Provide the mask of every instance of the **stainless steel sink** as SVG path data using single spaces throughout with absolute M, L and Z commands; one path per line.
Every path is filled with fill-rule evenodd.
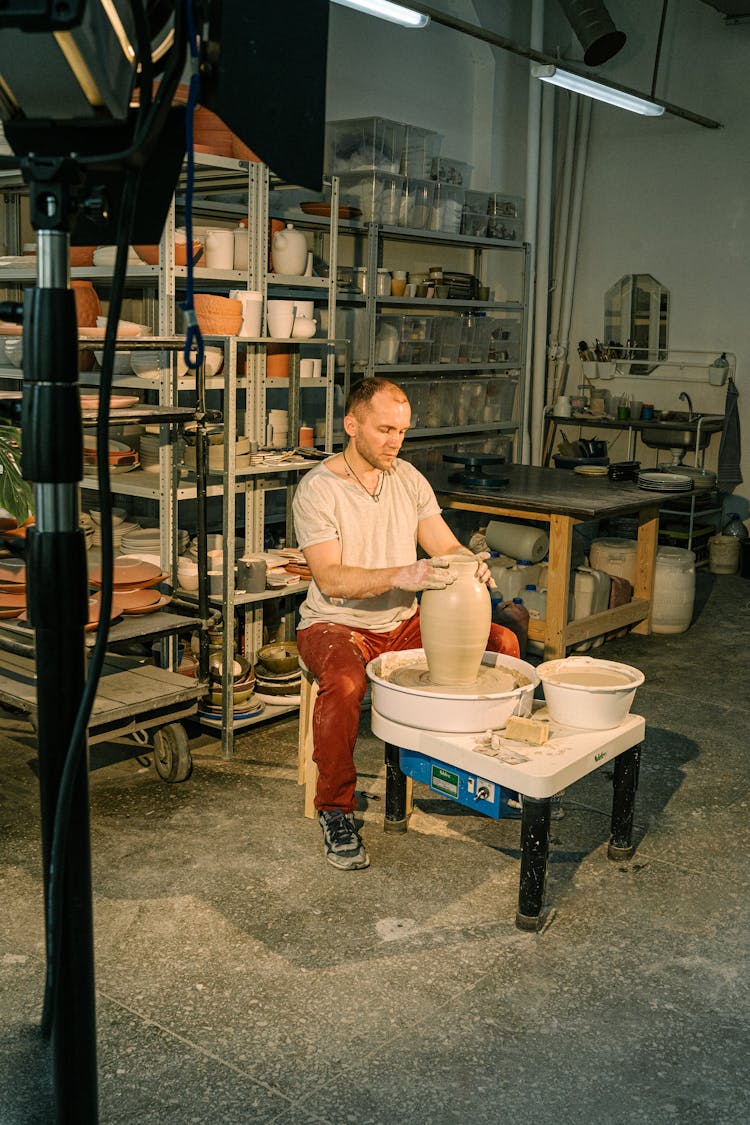
M 722 429 L 723 417 L 718 415 L 703 415 L 695 413 L 672 411 L 657 419 L 655 425 L 641 430 L 640 435 L 641 440 L 647 447 L 662 449 L 706 449 L 713 434 Z

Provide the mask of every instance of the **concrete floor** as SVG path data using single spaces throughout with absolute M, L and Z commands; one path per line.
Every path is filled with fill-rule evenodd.
M 235 760 L 223 762 L 213 741 L 195 734 L 193 778 L 171 787 L 121 748 L 94 749 L 91 778 L 100 1119 L 108 1124 L 297 1122 L 535 1123 L 735 1123 L 750 1118 L 749 823 L 747 640 L 750 630 L 750 582 L 700 575 L 695 623 L 684 636 L 619 639 L 596 653 L 640 666 L 647 674 L 634 708 L 647 718 L 647 738 L 637 802 L 636 855 L 622 864 L 606 859 L 612 772 L 606 768 L 567 791 L 563 819 L 553 822 L 546 923 L 540 934 L 521 933 L 513 926 L 518 882 L 519 822 L 487 820 L 417 788 L 417 807 L 408 836 L 383 835 L 383 751 L 364 726 L 358 750 L 365 836 L 373 864 L 365 873 L 338 873 L 324 862 L 318 824 L 301 817 L 302 791 L 296 784 L 296 721 L 272 724 L 240 739 Z M 49 1056 L 37 1033 L 43 981 L 42 900 L 34 743 L 24 722 L 6 715 L 0 724 L 0 1123 L 14 1125 L 52 1121 Z

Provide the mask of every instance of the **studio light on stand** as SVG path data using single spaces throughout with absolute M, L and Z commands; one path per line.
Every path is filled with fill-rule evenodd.
M 3 302 L 0 317 L 23 322 L 22 471 L 34 490 L 35 525 L 27 533 L 26 554 L 29 618 L 35 633 L 40 794 L 47 950 L 47 982 L 42 1026 L 52 1040 L 55 1118 L 59 1125 L 89 1125 L 98 1121 L 87 743 L 89 719 L 106 648 L 112 593 L 112 537 L 108 455 L 108 416 L 117 327 L 123 297 L 129 245 L 159 243 L 181 168 L 195 99 L 212 110 L 279 175 L 319 191 L 322 180 L 328 0 L 277 0 L 271 5 L 225 0 L 4 0 L 0 6 L 0 113 L 14 157 L 0 157 L 0 168 L 20 168 L 29 189 L 30 220 L 37 235 L 37 285 L 25 292 L 24 306 Z M 85 542 L 79 523 L 79 489 L 83 471 L 77 320 L 69 266 L 69 245 L 117 245 L 100 382 L 97 441 L 102 540 L 102 585 L 96 641 L 86 670 L 84 634 L 89 608 Z M 189 53 L 194 62 L 187 110 L 172 104 Z M 301 107 L 296 83 L 277 81 L 276 60 L 281 57 L 306 91 Z

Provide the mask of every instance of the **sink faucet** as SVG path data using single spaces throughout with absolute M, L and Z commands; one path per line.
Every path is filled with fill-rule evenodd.
M 689 394 L 685 390 L 679 394 L 679 400 L 687 403 L 689 415 L 688 421 L 693 421 L 693 407 L 691 399 Z

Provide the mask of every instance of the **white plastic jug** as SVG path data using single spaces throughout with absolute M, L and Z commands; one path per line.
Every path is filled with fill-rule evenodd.
M 611 578 L 605 571 L 587 567 L 578 567 L 575 572 L 574 589 L 574 612 L 573 619 L 578 620 L 606 610 L 609 605 Z M 602 645 L 604 640 L 603 634 L 574 647 L 574 652 L 582 652 Z
M 695 589 L 695 556 L 692 551 L 681 548 L 662 546 L 657 551 L 654 580 L 651 627 L 654 634 L 678 634 L 687 630 L 692 620 Z
M 636 580 L 636 565 L 637 541 L 619 538 L 603 538 L 592 541 L 589 554 L 591 568 L 602 570 L 611 576 L 625 577 L 634 587 Z

